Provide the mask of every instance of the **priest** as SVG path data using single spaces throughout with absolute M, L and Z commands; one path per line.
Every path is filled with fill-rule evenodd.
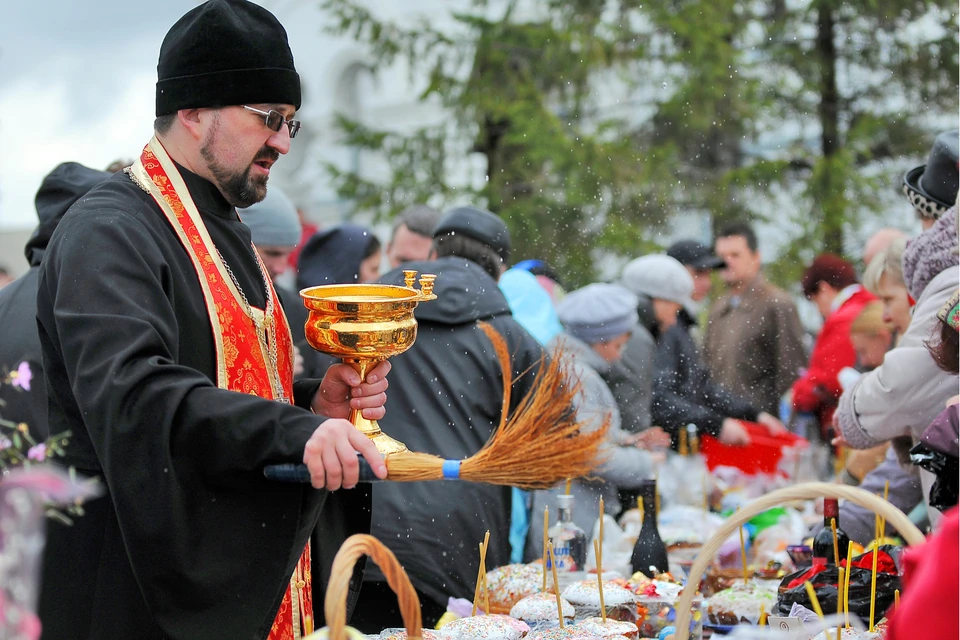
M 94 189 L 67 212 L 52 239 L 40 273 L 37 316 L 49 396 L 51 432 L 71 432 L 65 463 L 100 481 L 107 493 L 69 527 L 52 525 L 45 554 L 40 610 L 45 639 L 135 638 L 297 638 L 312 629 L 313 578 L 320 596 L 330 559 L 345 535 L 369 528 L 369 492 L 356 489 L 359 451 L 382 478 L 387 470 L 375 447 L 345 419 L 352 407 L 371 420 L 384 416 L 387 362 L 373 369 L 364 380 L 347 365 L 332 365 L 322 380 L 292 381 L 293 354 L 289 328 L 275 292 L 236 210 L 263 199 L 272 165 L 287 152 L 301 125 L 293 117 L 301 102 L 300 82 L 284 28 L 270 12 L 246 0 L 211 0 L 187 12 L 167 33 L 159 53 L 155 133 L 133 165 Z M 304 461 L 310 469 L 313 487 L 269 482 L 262 477 L 265 464 Z

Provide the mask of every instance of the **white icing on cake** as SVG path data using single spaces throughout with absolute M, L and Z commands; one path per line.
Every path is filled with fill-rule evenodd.
M 739 582 L 730 588 L 719 592 L 707 600 L 707 613 L 717 616 L 724 612 L 731 614 L 740 622 L 744 618 L 752 624 L 759 624 L 761 605 L 768 614 L 772 611 L 777 602 L 777 594 L 766 587 L 753 582 L 746 584 Z
M 510 616 L 526 622 L 557 621 L 558 615 L 556 595 L 549 593 L 539 593 L 522 599 L 513 606 L 510 612 Z M 571 603 L 561 597 L 561 605 L 564 618 L 573 618 L 575 614 L 575 608 Z
M 634 639 L 638 638 L 639 633 L 637 625 L 630 622 L 608 619 L 605 623 L 601 617 L 591 617 L 580 622 L 576 626 L 593 635 L 603 638 L 609 638 L 621 636 Z
M 446 624 L 439 632 L 440 637 L 445 640 L 518 640 L 529 632 L 529 626 L 523 622 L 505 615 L 492 614 L 494 615 L 476 616 L 458 619 Z
M 584 605 L 595 607 L 600 607 L 599 587 L 596 579 L 580 581 L 570 585 L 563 591 L 562 596 L 575 606 Z M 614 607 L 635 602 L 634 594 L 628 590 L 614 583 L 605 582 L 603 586 L 604 601 L 605 607 Z

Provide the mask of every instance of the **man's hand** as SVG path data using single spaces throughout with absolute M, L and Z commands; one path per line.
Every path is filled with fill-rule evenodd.
M 313 412 L 332 418 L 348 418 L 352 409 L 361 409 L 363 417 L 369 420 L 378 420 L 385 415 L 386 390 L 388 386 L 386 377 L 391 368 L 389 361 L 383 361 L 367 373 L 365 382 L 361 380 L 358 372 L 352 367 L 346 364 L 335 364 L 329 367 L 311 404 Z
M 383 457 L 378 451 L 374 443 L 345 419 L 336 418 L 327 420 L 320 424 L 306 444 L 303 459 L 310 472 L 312 487 L 319 489 L 325 488 L 331 492 L 342 488 L 351 489 L 356 486 L 359 474 L 358 452 L 364 456 L 378 478 L 383 479 L 388 475 Z
M 735 446 L 747 446 L 751 442 L 749 434 L 743 424 L 737 420 L 728 418 L 723 421 L 721 430 L 719 436 L 719 440 L 725 444 Z
M 765 426 L 771 435 L 780 435 L 786 433 L 787 429 L 783 423 L 777 418 L 766 412 L 761 412 L 757 418 L 757 422 Z

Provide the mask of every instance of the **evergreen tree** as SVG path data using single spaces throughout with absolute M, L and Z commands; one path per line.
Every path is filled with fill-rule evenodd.
M 534 0 L 500 3 L 474 2 L 471 10 L 453 14 L 455 27 L 442 31 L 426 20 L 405 29 L 378 19 L 354 0 L 325 0 L 324 10 L 334 18 L 332 29 L 368 45 L 380 69 L 402 59 L 430 80 L 420 99 L 437 100 L 454 115 L 451 122 L 405 134 L 374 130 L 342 117 L 348 144 L 384 154 L 393 173 L 385 185 L 331 167 L 340 195 L 355 200 L 359 209 L 388 216 L 411 202 L 434 197 L 446 203 L 467 201 L 486 206 L 506 219 L 513 234 L 517 258 L 538 257 L 552 262 L 576 285 L 592 280 L 599 250 L 631 258 L 653 247 L 651 240 L 675 212 L 698 212 L 718 223 L 731 218 L 764 218 L 790 228 L 790 242 L 773 275 L 793 282 L 804 263 L 817 252 L 847 253 L 847 239 L 860 222 L 882 209 L 899 186 L 903 159 L 924 154 L 945 117 L 958 112 L 956 8 L 945 0 L 875 0 L 859 3 L 830 0 L 667 0 L 643 3 L 638 0 Z M 602 92 L 621 89 L 635 107 L 617 110 L 619 117 L 598 114 Z M 482 179 L 469 175 L 467 158 L 476 152 L 483 157 Z

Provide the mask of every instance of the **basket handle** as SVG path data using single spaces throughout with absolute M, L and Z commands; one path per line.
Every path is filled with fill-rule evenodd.
M 401 613 L 409 640 L 420 640 L 422 635 L 422 619 L 419 598 L 406 573 L 393 552 L 372 536 L 364 534 L 357 534 L 349 537 L 340 548 L 334 559 L 324 604 L 325 615 L 329 631 L 329 640 L 348 640 L 345 632 L 346 620 L 346 600 L 355 563 L 362 555 L 368 555 L 379 566 L 389 585 L 397 595 Z
M 781 488 L 753 501 L 725 520 L 716 532 L 705 543 L 691 568 L 686 585 L 699 585 L 707 566 L 726 539 L 740 527 L 753 517 L 784 502 L 801 499 L 813 499 L 821 497 L 842 498 L 868 509 L 881 516 L 902 535 L 909 546 L 924 543 L 924 535 L 909 519 L 904 513 L 882 498 L 858 487 L 830 483 L 816 482 Z M 692 604 L 697 588 L 684 588 L 676 609 L 676 640 L 688 640 Z

